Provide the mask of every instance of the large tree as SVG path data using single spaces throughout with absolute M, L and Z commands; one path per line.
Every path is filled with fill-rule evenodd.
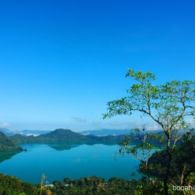
M 130 69 L 126 76 L 130 77 L 137 82 L 131 86 L 127 92 L 127 96 L 120 99 L 108 102 L 108 110 L 104 117 L 104 118 L 111 117 L 118 115 L 131 115 L 137 112 L 142 113 L 150 118 L 159 125 L 159 126 L 163 131 L 166 139 L 165 144 L 165 148 L 167 157 L 166 172 L 163 180 L 164 184 L 164 194 L 168 195 L 168 184 L 170 172 L 170 168 L 172 157 L 172 152 L 177 142 L 181 136 L 181 131 L 184 131 L 190 127 L 189 121 L 195 116 L 195 82 L 187 80 L 183 81 L 177 81 L 175 80 L 161 84 L 156 84 L 153 82 L 157 79 L 154 74 L 150 72 L 137 72 L 131 69 Z
M 194 185 L 195 181 L 193 177 L 195 173 L 195 136 L 192 136 L 192 133 L 188 133 L 183 136 L 183 137 L 173 150 L 174 154 L 171 163 L 171 168 L 170 181 L 177 186 L 185 186 Z M 160 179 L 165 177 L 166 171 L 167 156 L 165 150 L 160 150 L 160 151 L 153 153 L 151 157 L 148 160 L 148 166 L 146 170 L 144 162 L 140 164 L 140 168 L 143 173 L 148 176 L 154 178 L 158 178 Z

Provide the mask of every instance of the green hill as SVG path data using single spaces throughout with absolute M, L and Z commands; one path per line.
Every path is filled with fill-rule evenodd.
M 17 152 L 23 150 L 19 147 L 8 138 L 4 133 L 0 132 L 0 153 L 9 152 Z

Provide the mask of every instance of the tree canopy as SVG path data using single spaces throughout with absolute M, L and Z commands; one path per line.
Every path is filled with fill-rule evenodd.
M 195 117 L 195 81 L 186 80 L 182 81 L 174 80 L 160 84 L 155 84 L 156 77 L 152 72 L 148 72 L 135 71 L 131 69 L 127 72 L 126 76 L 131 78 L 135 80 L 135 83 L 131 85 L 127 92 L 126 96 L 119 99 L 108 102 L 108 110 L 106 114 L 104 114 L 104 118 L 112 117 L 118 115 L 131 115 L 137 112 L 144 114 L 158 124 L 163 131 L 165 138 L 164 146 L 166 147 L 165 153 L 166 165 L 164 177 L 164 194 L 168 195 L 168 184 L 170 177 L 171 165 L 172 157 L 176 143 L 180 140 L 182 136 L 181 131 L 186 132 L 190 127 L 190 120 Z

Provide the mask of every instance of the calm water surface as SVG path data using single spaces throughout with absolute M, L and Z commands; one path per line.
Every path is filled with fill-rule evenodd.
M 0 163 L 0 172 L 9 175 L 13 175 L 25 181 L 33 183 L 39 183 L 42 174 L 46 174 L 48 182 L 52 182 L 56 180 L 61 180 L 66 177 L 77 179 L 82 177 L 91 176 L 99 176 L 108 179 L 114 176 L 126 179 L 135 178 L 139 177 L 139 174 L 134 175 L 137 171 L 139 163 L 133 156 L 129 155 L 118 155 L 119 146 L 115 145 L 110 146 L 98 144 L 96 145 L 83 145 L 72 147 L 69 146 L 63 147 L 60 145 L 51 147 L 47 145 L 36 144 L 34 145 L 22 145 L 27 151 L 22 152 L 17 154 L 9 159 L 4 161 Z

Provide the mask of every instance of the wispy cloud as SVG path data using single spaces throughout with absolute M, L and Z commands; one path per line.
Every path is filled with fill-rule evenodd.
M 87 120 L 83 118 L 79 117 L 72 117 L 71 120 L 76 122 L 79 123 L 87 123 Z
M 150 130 L 156 130 L 160 128 L 159 126 L 151 121 L 147 120 L 130 120 L 110 119 L 106 120 L 100 119 L 93 120 L 91 119 L 87 119 L 79 117 L 72 117 L 64 123 L 65 126 L 69 128 L 78 131 L 87 130 L 106 129 L 127 129 L 140 128 L 140 129 L 144 128 Z

